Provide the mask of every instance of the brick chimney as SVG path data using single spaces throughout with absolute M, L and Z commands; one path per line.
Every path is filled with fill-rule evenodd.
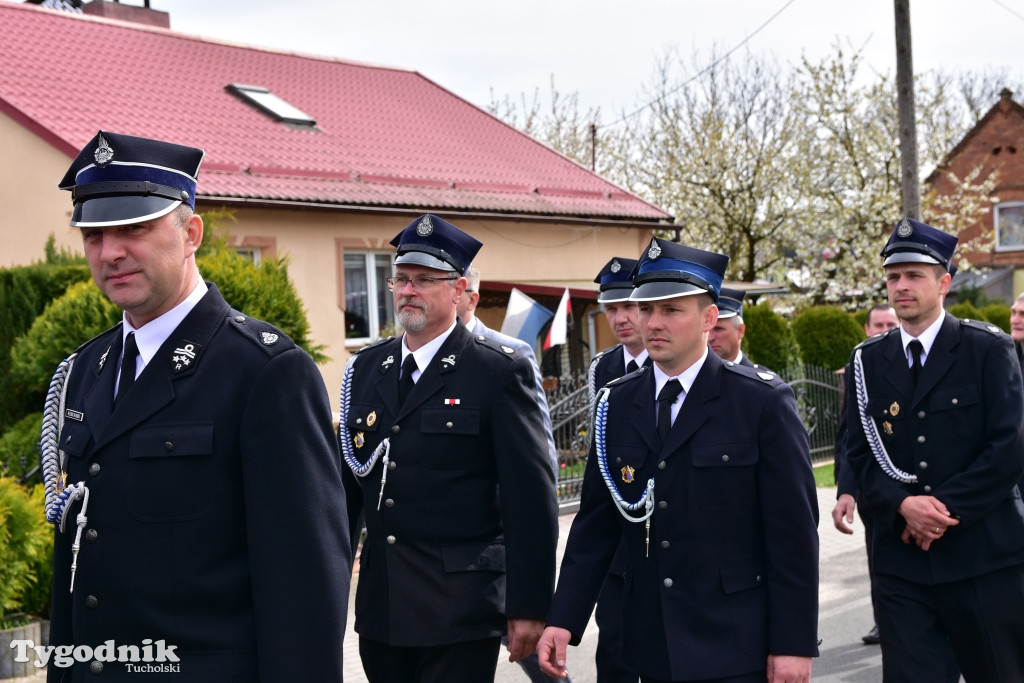
M 170 20 L 169 13 L 150 8 L 148 0 L 144 0 L 144 6 L 122 4 L 117 0 L 112 1 L 106 0 L 93 0 L 81 7 L 84 14 L 168 29 L 170 28 Z

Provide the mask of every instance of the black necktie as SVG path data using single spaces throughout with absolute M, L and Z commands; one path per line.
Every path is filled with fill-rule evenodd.
M 127 335 L 124 343 L 124 347 L 119 378 L 119 383 L 115 401 L 122 396 L 124 396 L 134 383 L 136 374 L 136 360 L 139 354 L 139 351 L 133 331 Z
M 627 363 L 626 370 L 627 374 L 634 372 L 638 369 L 638 365 L 635 360 L 636 359 L 632 359 Z
M 401 367 L 401 374 L 399 384 L 399 398 L 400 404 L 404 404 L 406 398 L 415 383 L 412 376 L 417 367 L 413 353 L 409 353 L 404 360 Z
M 677 380 L 673 379 L 666 383 L 657 397 L 658 405 L 658 422 L 657 426 L 658 434 L 663 443 L 667 438 L 672 424 L 672 407 L 682 390 L 681 383 Z
M 920 341 L 913 339 L 908 344 L 908 348 L 912 356 L 912 364 L 910 368 L 911 378 L 916 386 L 922 366 L 921 361 L 921 354 L 923 350 L 923 346 Z

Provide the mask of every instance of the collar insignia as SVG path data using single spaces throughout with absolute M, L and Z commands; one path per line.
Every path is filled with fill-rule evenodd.
M 618 273 L 621 269 L 621 264 L 617 261 L 618 260 L 614 258 L 610 266 L 610 271 L 613 273 Z
M 894 401 L 889 408 L 889 414 L 894 417 L 898 416 L 900 412 L 901 408 L 898 402 Z
M 176 373 L 182 372 L 192 366 L 197 356 L 200 346 L 186 340 L 186 344 L 174 350 L 171 360 L 172 369 Z
M 448 356 L 441 359 L 441 364 L 445 369 L 449 369 L 454 367 L 456 363 L 456 355 L 452 354 Z
M 634 482 L 635 469 L 628 465 L 621 468 L 622 480 L 625 483 L 630 484 Z
M 269 346 L 275 344 L 279 339 L 279 335 L 275 333 L 264 331 L 260 333 L 262 343 Z
M 416 233 L 421 237 L 426 237 L 431 235 L 434 229 L 432 223 L 431 217 L 428 215 L 423 217 L 417 226 Z
M 900 222 L 897 227 L 897 235 L 902 238 L 907 238 L 913 234 L 913 228 L 910 224 L 907 218 L 903 218 Z
M 98 374 L 103 368 L 105 364 L 112 347 L 108 345 L 108 347 L 101 356 L 98 362 L 96 370 Z
M 649 259 L 655 260 L 661 255 L 662 251 L 660 247 L 655 241 L 650 247 L 647 254 Z
M 389 366 L 394 363 L 394 355 L 390 355 L 382 362 L 381 367 L 382 371 L 388 370 Z
M 377 417 L 375 411 L 371 411 L 367 416 L 366 423 L 368 427 L 372 427 L 376 423 Z
M 98 145 L 93 155 L 97 165 L 102 168 L 107 166 L 110 163 L 114 156 L 114 151 L 110 146 L 106 138 L 101 134 L 98 139 Z

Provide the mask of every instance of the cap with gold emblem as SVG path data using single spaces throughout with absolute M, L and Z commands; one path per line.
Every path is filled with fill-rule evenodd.
M 958 242 L 958 236 L 948 234 L 933 227 L 910 218 L 903 218 L 898 222 L 882 252 L 884 266 L 902 263 L 926 263 L 940 265 L 950 272 L 952 258 Z
M 481 247 L 482 243 L 448 222 L 432 214 L 426 214 L 416 219 L 391 240 L 391 244 L 397 247 L 396 265 L 406 264 L 417 265 L 462 275 L 471 264 L 473 259 Z
M 632 273 L 634 289 L 630 297 L 630 301 L 651 301 L 704 293 L 709 293 L 717 303 L 729 257 L 711 252 L 704 251 L 654 237 Z
M 79 153 L 58 185 L 61 190 L 71 190 L 74 206 L 70 226 L 79 228 L 106 227 L 144 222 L 162 217 L 184 203 L 194 208 L 198 172 L 204 155 L 204 150 L 162 141 L 101 131 Z

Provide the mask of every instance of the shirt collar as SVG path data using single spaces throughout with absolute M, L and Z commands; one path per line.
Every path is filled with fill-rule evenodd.
M 122 336 L 124 340 L 129 333 L 134 333 L 143 367 L 145 367 L 163 344 L 202 298 L 208 290 L 206 283 L 200 278 L 197 284 L 190 294 L 180 303 L 169 311 L 147 323 L 142 327 L 137 329 L 132 326 L 128 320 L 127 315 L 123 316 Z
M 452 324 L 444 332 L 414 351 L 410 351 L 407 346 L 405 335 L 403 335 L 402 344 L 402 363 L 410 352 L 413 354 L 417 366 L 417 370 L 414 374 L 413 379 L 418 379 L 418 373 L 422 374 L 423 370 L 428 366 L 434 356 L 454 329 L 458 323 L 457 316 Z
M 705 346 L 704 351 L 700 359 L 694 363 L 680 374 L 676 376 L 669 376 L 660 368 L 657 362 L 653 363 L 653 367 L 655 382 L 655 397 L 660 394 L 661 390 L 667 382 L 673 379 L 678 379 L 682 385 L 684 393 L 688 393 L 708 356 L 708 346 Z
M 924 358 L 929 354 L 946 315 L 944 308 L 937 319 L 916 338 L 921 343 L 923 348 L 922 363 L 924 362 Z M 908 334 L 901 325 L 900 330 L 901 341 L 905 354 L 909 352 L 907 349 L 909 342 L 915 338 Z
M 624 367 L 629 365 L 630 360 L 635 361 L 638 368 L 643 366 L 648 357 L 648 353 L 645 348 L 635 357 L 631 355 L 627 348 L 623 345 Z

